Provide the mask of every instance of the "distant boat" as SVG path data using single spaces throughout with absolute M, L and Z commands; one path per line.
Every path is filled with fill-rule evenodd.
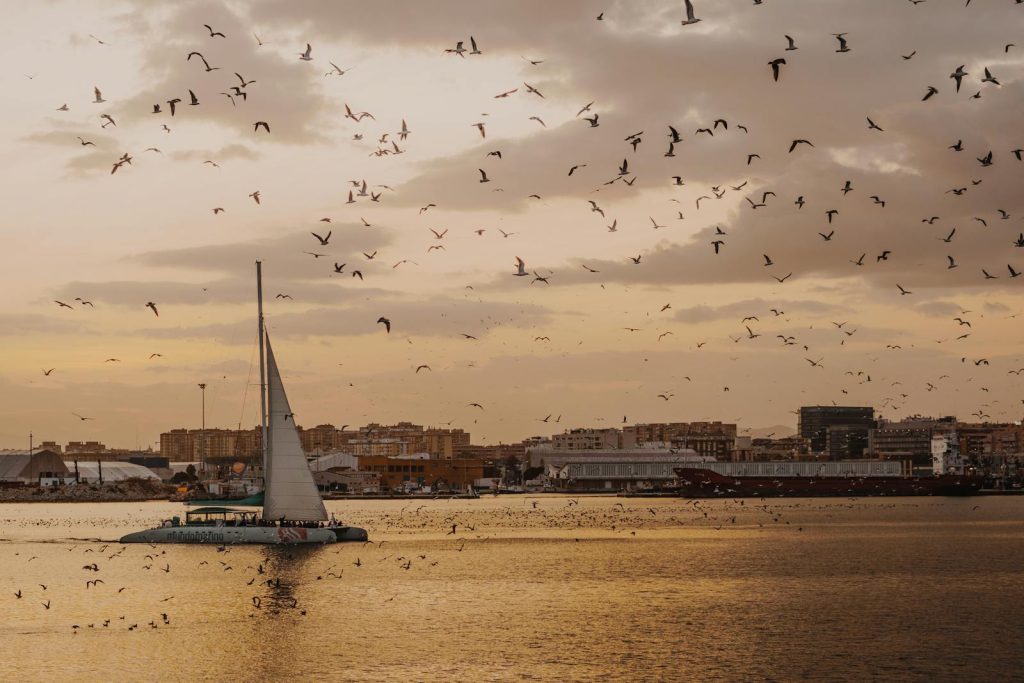
M 258 321 L 260 346 L 261 398 L 264 486 L 261 515 L 254 511 L 215 506 L 198 507 L 187 511 L 183 523 L 176 517 L 163 523 L 160 527 L 128 534 L 119 540 L 123 543 L 253 544 L 330 543 L 341 541 L 365 541 L 369 537 L 364 529 L 323 523 L 328 521 L 327 513 L 307 462 L 264 324 L 262 309 L 261 263 L 257 262 Z

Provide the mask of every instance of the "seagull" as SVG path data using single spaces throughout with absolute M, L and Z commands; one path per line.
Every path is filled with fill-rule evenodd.
M 157 309 L 157 305 L 153 302 L 146 302 L 146 307 L 151 309 L 154 312 L 155 316 L 159 317 L 159 314 Z
M 312 49 L 310 44 L 307 42 L 306 49 L 303 53 L 298 53 L 300 59 L 304 61 L 312 61 L 311 52 Z
M 793 38 L 788 35 L 784 35 L 789 45 L 784 49 L 787 51 L 792 51 L 798 49 Z
M 214 37 L 218 36 L 224 38 L 225 34 L 221 32 L 215 32 L 209 24 L 204 24 L 204 27 L 208 29 L 209 33 L 209 37 Z
M 956 91 L 959 92 L 962 80 L 964 76 L 968 73 L 963 70 L 965 65 L 960 65 L 951 75 L 950 73 L 950 78 L 956 80 Z
M 383 316 L 378 318 L 376 322 L 379 324 L 383 324 L 386 328 L 386 332 L 389 333 L 391 328 L 391 320 Z
M 268 123 L 264 121 L 258 121 L 254 123 L 254 132 L 258 132 L 259 128 L 262 126 L 267 133 L 269 134 L 270 131 Z
M 191 61 L 192 56 L 198 56 L 203 63 L 206 72 L 210 72 L 214 70 L 219 70 L 219 67 L 210 67 L 209 63 L 202 54 L 197 51 L 193 51 L 188 54 L 186 61 Z
M 686 13 L 686 19 L 680 23 L 685 26 L 697 23 L 702 20 L 695 17 L 693 5 L 691 0 L 684 0 Z
M 866 117 L 869 127 L 869 129 L 877 130 L 884 133 L 883 129 L 878 126 L 870 117 Z
M 841 33 L 839 34 L 833 34 L 839 42 L 840 47 L 835 51 L 841 53 L 849 52 L 850 50 L 847 45 L 847 41 L 845 37 L 847 33 Z
M 933 86 L 928 86 L 926 93 L 922 99 L 922 101 L 926 101 L 939 92 L 938 89 Z
M 912 292 L 903 288 L 900 284 L 896 283 L 898 284 L 896 285 L 899 290 L 901 295 L 907 295 L 912 294 Z
M 786 64 L 786 60 L 783 58 L 777 58 L 768 62 L 772 69 L 774 82 L 778 82 L 780 73 L 780 66 Z
M 107 101 L 102 97 L 101 90 L 97 87 L 94 86 L 94 99 L 93 103 L 103 103 Z

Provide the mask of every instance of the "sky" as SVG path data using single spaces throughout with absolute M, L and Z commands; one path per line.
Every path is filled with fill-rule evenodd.
M 168 428 L 200 426 L 200 383 L 206 383 L 206 426 L 247 429 L 259 422 L 254 261 L 262 260 L 268 328 L 299 425 L 412 422 L 465 428 L 477 443 L 508 442 L 578 426 L 609 427 L 633 422 L 723 420 L 748 428 L 794 426 L 800 405 L 871 405 L 887 418 L 954 414 L 965 420 L 1019 421 L 1024 413 L 1020 349 L 1024 228 L 1022 85 L 1024 7 L 1012 0 L 816 1 L 694 0 L 698 23 L 682 25 L 686 9 L 677 1 L 373 2 L 94 2 L 8 3 L 1 31 L 0 286 L 0 447 L 26 447 L 28 440 L 100 440 L 113 447 L 146 447 Z M 784 58 L 776 81 L 769 62 Z

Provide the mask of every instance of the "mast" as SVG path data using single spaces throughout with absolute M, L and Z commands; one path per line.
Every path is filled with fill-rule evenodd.
M 266 363 L 265 350 L 265 338 L 263 308 L 261 261 L 257 260 L 256 265 L 258 310 L 258 317 L 260 380 L 261 428 L 261 451 L 264 481 L 264 488 L 269 477 L 269 470 L 268 451 L 269 447 L 268 432 L 267 409 Z

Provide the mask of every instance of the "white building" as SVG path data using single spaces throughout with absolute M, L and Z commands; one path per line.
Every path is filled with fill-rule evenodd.
M 964 464 L 959 451 L 959 440 L 956 432 L 934 433 L 931 439 L 932 469 L 935 474 L 954 473 L 963 474 Z
M 134 478 L 161 481 L 161 477 L 148 468 L 137 464 L 121 461 L 92 462 L 88 461 L 65 461 L 64 464 L 69 472 L 65 477 L 71 481 L 75 481 L 76 471 L 79 483 L 105 483 L 116 482 Z

